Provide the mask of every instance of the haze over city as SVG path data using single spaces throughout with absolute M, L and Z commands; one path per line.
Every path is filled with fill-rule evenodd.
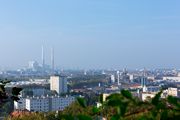
M 79 0 L 0 0 L 0 98 L 0 120 L 179 120 L 180 116 L 180 15 L 180 0 Z
M 44 45 L 45 53 L 46 63 L 50 65 L 50 48 L 53 46 L 55 50 L 55 65 L 64 68 L 81 68 L 85 69 L 98 68 L 123 68 L 125 67 L 134 69 L 137 68 L 180 68 L 180 46 L 180 36 L 179 38 L 180 30 L 180 14 L 179 0 L 168 1 L 168 0 L 149 1 L 143 2 L 142 0 L 130 1 L 124 1 L 114 0 L 113 2 L 108 0 L 81 0 L 53 1 L 49 2 L 46 0 L 35 0 L 27 1 L 21 0 L 17 1 L 11 0 L 9 1 L 0 1 L 0 52 L 1 56 L 0 63 L 0 68 L 18 68 L 20 67 L 27 66 L 29 60 L 35 60 L 41 63 L 41 46 Z

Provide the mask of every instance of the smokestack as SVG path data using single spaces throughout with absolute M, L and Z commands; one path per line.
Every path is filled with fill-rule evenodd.
M 42 65 L 43 69 L 45 65 L 44 52 L 44 46 L 42 44 Z
M 54 48 L 52 46 L 51 51 L 51 64 L 52 74 L 54 74 Z

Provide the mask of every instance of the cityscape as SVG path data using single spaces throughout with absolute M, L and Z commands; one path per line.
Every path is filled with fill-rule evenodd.
M 179 14 L 180 10 L 178 6 L 179 1 L 167 2 L 161 0 L 157 2 L 153 1 L 142 2 L 141 0 L 137 2 L 103 1 L 89 0 L 83 1 L 81 0 L 65 2 L 59 1 L 38 1 L 32 0 L 31 2 L 23 1 L 19 2 L 11 1 L 11 3 L 0 1 L 0 38 L 0 52 L 2 59 L 0 62 L 0 120 L 100 120 L 180 120 L 180 63 L 179 44 L 180 18 Z M 7 16 L 10 16 L 10 21 Z M 163 5 L 160 6 L 163 1 Z
M 99 95 L 103 95 L 104 102 L 108 96 L 115 93 L 119 93 L 119 91 L 125 89 L 131 91 L 132 95 L 138 98 L 143 101 L 145 101 L 150 98 L 153 98 L 159 91 L 163 89 L 161 96 L 161 98 L 167 98 L 168 96 L 172 96 L 180 98 L 180 69 L 151 69 L 141 68 L 143 69 L 130 70 L 126 68 L 117 70 L 116 69 L 90 70 L 62 70 L 57 68 L 54 63 L 54 59 L 53 48 L 51 50 L 51 65 L 45 65 L 44 50 L 42 46 L 42 60 L 40 64 L 36 61 L 29 61 L 28 66 L 25 68 L 14 70 L 0 71 L 0 76 L 2 81 L 6 79 L 12 81 L 6 84 L 7 91 L 11 91 L 12 87 L 23 88 L 19 95 L 19 100 L 9 104 L 5 110 L 1 109 L 1 113 L 6 113 L 10 111 L 12 115 L 17 116 L 24 113 L 29 112 L 51 112 L 62 111 L 75 102 L 78 97 L 82 97 L 88 99 L 87 104 L 92 105 L 99 107 L 102 105 L 97 99 Z

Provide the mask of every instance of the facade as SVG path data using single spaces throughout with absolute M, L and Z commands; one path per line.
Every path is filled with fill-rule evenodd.
M 144 76 L 142 76 L 141 79 L 141 85 L 142 87 L 146 86 L 147 78 Z
M 75 98 L 71 96 L 64 97 L 56 96 L 49 96 L 46 94 L 50 91 L 42 88 L 37 88 L 35 89 L 30 89 L 30 92 L 33 93 L 33 97 L 27 97 L 26 95 L 21 98 L 19 102 L 14 101 L 14 109 L 17 110 L 25 110 L 25 109 L 29 111 L 36 112 L 44 112 L 55 111 L 64 110 L 64 108 L 68 106 L 73 102 L 75 101 Z M 67 81 L 66 77 L 58 76 L 51 76 L 50 81 L 50 89 L 55 91 L 60 95 L 62 93 L 66 93 L 67 91 Z M 48 96 L 45 96 L 46 95 Z
M 75 99 L 75 98 L 71 96 L 67 97 L 54 96 L 48 97 L 43 96 L 41 97 L 33 97 L 21 98 L 19 102 L 14 101 L 14 109 L 17 110 L 25 110 L 25 109 L 29 111 L 36 112 L 46 112 L 55 111 L 59 111 L 63 110 L 67 107 L 76 100 Z
M 52 107 L 50 107 L 51 111 L 54 111 L 63 110 L 73 102 L 75 101 L 75 98 L 73 97 L 59 97 L 53 96 L 55 97 L 51 97 L 50 101 L 51 100 L 50 104 L 51 102 L 52 104 L 51 103 Z
M 179 82 L 180 82 L 180 76 L 176 76 L 178 77 L 163 77 L 163 80 L 173 80 Z
M 141 100 L 144 101 L 148 100 L 150 97 L 150 99 L 154 97 L 156 94 L 155 92 L 145 92 L 141 93 Z
M 35 97 L 31 98 L 26 98 L 26 105 L 25 105 L 27 110 L 30 111 L 46 112 L 50 111 L 49 110 L 49 98 L 45 97 L 40 98 L 38 97 L 35 98 Z
M 148 92 L 159 92 L 161 89 L 161 87 L 159 86 L 148 86 L 147 89 Z
M 120 85 L 121 85 L 120 80 L 120 73 L 121 72 L 117 71 L 117 84 Z
M 49 92 L 50 94 L 50 90 L 46 89 L 42 87 L 43 88 L 39 87 L 38 88 L 36 87 L 32 88 L 25 88 L 21 91 L 21 95 L 20 96 L 22 97 L 31 96 L 29 97 L 36 96 L 48 95 Z
M 24 110 L 26 107 L 26 99 L 20 98 L 20 100 L 18 102 L 14 101 L 14 109 L 19 110 Z
M 176 88 L 168 88 L 168 92 L 167 90 L 168 94 L 168 95 L 176 97 L 178 96 L 178 89 Z
M 50 79 L 50 90 L 53 90 L 57 92 L 59 94 L 68 92 L 67 91 L 67 78 L 63 76 L 51 76 Z
M 131 81 L 135 80 L 134 79 L 134 75 L 133 74 L 129 75 L 130 82 Z
M 109 94 L 103 94 L 103 102 L 105 102 L 107 97 L 111 95 Z
M 111 83 L 115 83 L 115 75 L 111 75 Z

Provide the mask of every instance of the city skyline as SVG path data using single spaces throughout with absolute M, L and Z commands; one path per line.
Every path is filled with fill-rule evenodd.
M 143 2 L 139 0 L 135 1 L 123 1 L 93 0 L 90 1 L 86 0 L 52 1 L 50 2 L 42 0 L 36 1 L 35 0 L 29 1 L 12 1 L 11 2 L 5 1 L 0 1 L 0 52 L 1 56 L 0 65 L 0 69 L 5 68 L 20 68 L 28 65 L 28 61 L 35 60 L 41 63 L 41 47 L 43 44 L 46 63 L 47 64 L 51 65 L 51 48 L 53 45 L 54 51 L 54 65 L 64 68 L 72 68 L 91 69 L 98 68 L 102 69 L 107 68 L 128 68 L 132 69 L 141 68 L 180 68 L 180 46 L 180 36 L 179 38 L 180 30 L 180 9 L 179 7 L 180 1 L 176 0 L 172 1 L 166 1 L 162 0 L 156 1 L 149 1 Z

